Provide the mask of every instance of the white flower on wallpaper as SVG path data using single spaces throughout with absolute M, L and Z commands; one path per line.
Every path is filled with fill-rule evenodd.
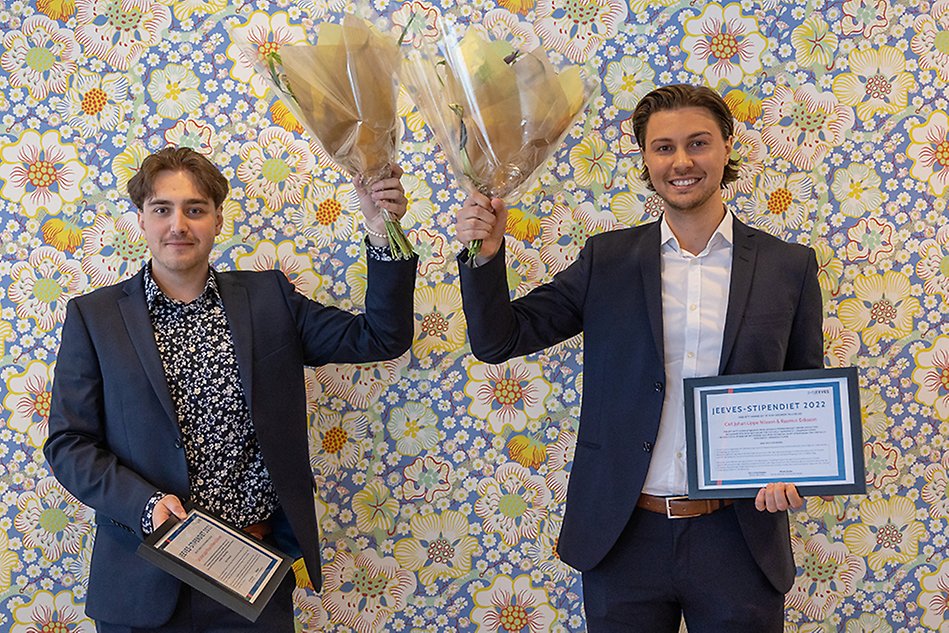
M 557 203 L 541 222 L 543 246 L 540 251 L 541 260 L 547 265 L 550 272 L 554 274 L 563 270 L 576 259 L 587 240 L 592 236 L 616 228 L 616 220 L 609 211 L 600 211 L 591 202 L 584 202 L 573 208 Z
M 844 168 L 837 169 L 834 173 L 831 188 L 834 198 L 838 201 L 840 211 L 847 216 L 857 218 L 869 213 L 879 211 L 887 198 L 880 188 L 882 181 L 879 175 L 873 167 L 867 164 L 853 163 Z
M 423 500 L 427 503 L 431 503 L 437 498 L 447 496 L 452 489 L 453 469 L 450 461 L 431 455 L 415 458 L 402 472 L 404 480 L 401 486 L 402 497 L 407 501 L 416 501 Z
M 354 187 L 350 182 L 338 186 L 313 180 L 307 186 L 302 203 L 289 211 L 288 216 L 296 231 L 321 247 L 327 247 L 335 243 L 351 239 L 359 227 L 359 201 Z
M 159 43 L 172 23 L 169 8 L 157 0 L 76 0 L 76 37 L 86 54 L 101 59 L 117 70 L 128 70 L 149 49 Z
M 403 455 L 415 456 L 435 448 L 440 439 L 439 422 L 438 417 L 431 407 L 417 402 L 407 402 L 402 406 L 393 408 L 389 413 L 386 427 L 395 444 L 396 451 Z
M 528 421 L 538 419 L 545 413 L 544 400 L 550 394 L 551 386 L 545 378 L 542 365 L 538 362 L 528 361 L 523 358 L 516 358 L 500 364 L 472 363 L 468 370 L 469 379 L 465 385 L 464 392 L 472 400 L 467 411 L 476 419 L 484 421 L 491 433 L 499 434 L 509 427 L 514 431 L 522 431 L 527 425 Z
M 104 214 L 97 214 L 91 226 L 86 227 L 82 232 L 84 256 L 81 261 L 82 270 L 90 277 L 90 283 L 96 287 L 111 284 L 137 271 L 149 257 L 146 239 L 138 223 L 137 214 L 131 212 L 123 214 L 116 219 Z
M 24 435 L 31 446 L 37 449 L 42 448 L 48 435 L 48 421 L 52 397 L 51 393 L 55 364 L 48 365 L 42 361 L 34 360 L 27 363 L 23 371 L 10 374 L 6 379 L 7 393 L 3 400 L 3 407 L 10 414 L 6 421 L 8 427 Z
M 865 38 L 884 32 L 889 22 L 892 11 L 889 0 L 847 0 L 842 4 L 843 17 L 841 21 L 841 32 L 845 35 L 859 35 Z
M 78 128 L 85 136 L 90 136 L 102 130 L 111 131 L 116 130 L 130 108 L 128 79 L 122 73 L 111 73 L 99 74 L 81 68 L 73 78 L 72 84 L 63 98 L 57 102 L 57 111 L 62 115 L 65 122 L 71 126 Z
M 33 320 L 37 329 L 42 332 L 48 332 L 57 327 L 65 319 L 66 305 L 70 299 L 83 293 L 87 284 L 87 279 L 81 269 L 79 261 L 68 259 L 64 253 L 50 246 L 41 246 L 32 252 L 27 261 L 15 262 L 10 271 L 10 283 L 7 296 L 16 304 L 16 313 L 19 318 Z
M 767 151 L 759 131 L 742 122 L 737 122 L 734 127 L 733 137 L 732 154 L 731 158 L 739 160 L 738 178 L 725 186 L 723 190 L 723 198 L 727 200 L 732 198 L 738 193 L 749 195 L 755 193 L 758 178 L 765 168 L 763 163 L 767 158 Z
M 460 289 L 455 284 L 438 284 L 434 286 L 421 286 L 415 290 L 415 333 L 412 346 L 414 355 L 418 358 L 423 358 L 432 354 L 455 351 L 465 345 L 466 323 L 462 309 L 462 301 Z
M 303 44 L 307 42 L 306 34 L 301 24 L 291 24 L 288 14 L 282 11 L 269 14 L 263 11 L 254 11 L 246 22 L 230 29 L 231 40 L 224 54 L 234 63 L 229 73 L 231 77 L 242 84 L 248 84 L 253 97 L 262 98 L 269 92 L 266 82 L 254 69 L 254 63 L 277 51 L 284 45 Z
M 409 353 L 392 360 L 374 363 L 346 364 L 328 364 L 315 368 L 315 374 L 327 394 L 341 398 L 356 409 L 365 409 L 378 400 L 384 391 L 397 381 L 402 371 L 409 363 Z
M 534 8 L 535 15 L 534 30 L 541 38 L 546 46 L 560 52 L 573 62 L 586 62 L 604 42 L 616 35 L 619 27 L 627 19 L 628 8 L 626 0 L 538 0 Z
M 210 158 L 214 151 L 214 129 L 209 125 L 199 120 L 187 119 L 178 121 L 164 132 L 164 137 L 170 146 L 187 147 Z
M 949 620 L 949 600 L 947 596 L 949 592 L 949 559 L 942 559 L 932 573 L 926 573 L 922 576 L 920 584 L 921 588 L 917 604 L 923 608 L 923 614 L 920 620 L 921 624 L 934 631 L 942 631 L 946 629 L 946 625 Z
M 792 537 L 792 548 L 797 564 L 801 569 L 796 578 L 793 586 L 786 596 L 786 605 L 799 610 L 808 617 L 817 620 L 822 620 L 835 610 L 844 597 L 853 595 L 866 572 L 866 566 L 863 558 L 854 554 L 842 542 L 830 542 L 825 534 L 818 534 L 805 539 Z
M 860 218 L 855 225 L 848 229 L 847 234 L 848 241 L 846 247 L 846 253 L 850 261 L 858 261 L 865 260 L 874 265 L 883 258 L 894 252 L 894 227 L 889 221 L 871 218 Z
M 524 574 L 515 578 L 505 575 L 497 575 L 488 587 L 474 592 L 474 607 L 471 613 L 471 620 L 477 624 L 477 633 L 503 633 L 515 631 L 522 633 L 545 633 L 551 630 L 557 619 L 557 613 L 550 604 L 547 592 L 543 587 L 534 587 L 530 575 Z
M 712 88 L 721 88 L 723 84 L 734 86 L 741 85 L 744 76 L 757 74 L 762 68 L 761 56 L 767 46 L 767 41 L 758 29 L 757 21 L 754 17 L 742 15 L 742 6 L 736 2 L 728 5 L 707 4 L 699 16 L 684 20 L 683 29 L 686 34 L 681 43 L 681 48 L 689 54 L 684 68 L 703 77 Z
M 776 85 L 772 96 L 763 100 L 762 137 L 776 155 L 789 161 L 801 170 L 809 171 L 832 149 L 841 144 L 855 122 L 851 107 L 840 104 L 838 98 L 831 92 L 821 92 L 809 83 L 794 90 L 784 85 Z
M 235 267 L 240 270 L 262 271 L 267 270 L 280 270 L 299 293 L 307 297 L 314 298 L 323 284 L 323 278 L 312 269 L 313 261 L 307 254 L 297 252 L 292 241 L 284 241 L 278 244 L 268 240 L 263 240 L 257 244 L 252 252 L 234 256 Z
M 939 228 L 934 237 L 923 241 L 920 245 L 919 250 L 920 258 L 916 265 L 916 273 L 924 282 L 924 291 L 928 294 L 941 294 L 944 300 L 949 300 L 949 223 Z
M 916 17 L 913 26 L 914 33 L 910 43 L 910 50 L 919 58 L 919 68 L 936 71 L 943 82 L 949 82 L 949 47 L 945 43 L 945 34 L 949 29 L 949 0 L 937 0 L 931 4 L 929 13 L 922 13 Z
M 949 186 L 949 117 L 946 112 L 934 111 L 929 117 L 926 122 L 918 125 L 910 125 L 910 136 L 911 142 L 907 153 L 913 163 L 909 173 L 920 181 L 927 182 L 932 193 L 938 196 L 942 195 Z
M 747 199 L 743 207 L 746 216 L 756 226 L 773 235 L 783 236 L 787 230 L 800 227 L 805 217 L 809 216 L 814 205 L 812 200 L 813 184 L 811 177 L 805 173 L 796 173 L 786 174 L 767 168 L 759 178 L 752 197 Z
M 856 278 L 853 283 L 855 296 L 842 301 L 838 309 L 838 317 L 846 328 L 859 332 L 865 345 L 870 346 L 882 341 L 892 341 L 908 335 L 912 330 L 914 318 L 920 311 L 919 299 L 912 295 L 911 283 L 907 275 L 894 271 L 888 271 L 883 275 L 863 275 Z
M 176 120 L 185 114 L 197 112 L 204 98 L 200 90 L 200 82 L 194 72 L 184 65 L 178 64 L 168 64 L 162 68 L 154 70 L 151 75 L 148 86 L 148 92 L 156 106 L 157 113 L 165 118 Z
M 81 196 L 80 184 L 88 171 L 79 158 L 77 147 L 70 143 L 63 143 L 59 131 L 51 130 L 41 133 L 28 129 L 14 143 L 4 144 L 0 150 L 0 178 L 3 182 L 0 194 L 3 198 L 19 204 L 20 212 L 30 218 L 35 218 L 44 213 L 53 215 L 59 213 L 64 204 L 76 202 Z
M 315 422 L 311 424 L 309 432 L 310 461 L 315 473 L 319 475 L 330 475 L 335 473 L 341 468 L 352 468 L 362 457 L 366 447 L 368 420 L 365 414 L 359 411 L 342 413 L 320 406 Z
M 530 22 L 519 20 L 514 12 L 499 8 L 487 11 L 482 19 L 481 24 L 493 38 L 504 39 L 518 50 L 532 51 L 540 45 L 540 39 L 534 31 L 533 26 Z
M 245 186 L 247 195 L 262 198 L 270 210 L 277 210 L 288 204 L 299 205 L 303 199 L 303 190 L 312 177 L 312 172 L 315 166 L 315 160 L 308 144 L 282 128 L 275 126 L 263 130 L 255 141 L 250 141 L 241 145 L 240 150 L 241 161 L 236 173 Z
M 508 462 L 497 468 L 492 477 L 485 478 L 480 481 L 477 489 L 479 497 L 474 507 L 475 514 L 482 519 L 484 532 L 499 534 L 504 543 L 512 547 L 516 545 L 522 540 L 536 538 L 542 521 L 547 517 L 551 500 L 551 494 L 543 477 L 531 473 L 530 469 L 514 462 Z
M 45 559 L 51 562 L 58 561 L 65 553 L 77 555 L 86 537 L 92 533 L 94 511 L 82 504 L 52 477 L 46 477 L 37 482 L 35 489 L 20 494 L 16 501 L 18 512 L 14 520 L 14 525 L 19 532 L 23 534 L 24 545 L 40 549 Z
M 45 590 L 38 590 L 27 603 L 12 607 L 13 625 L 10 629 L 10 633 L 34 633 L 38 631 L 69 631 L 69 633 L 95 633 L 96 628 L 93 622 L 84 616 L 83 605 L 75 602 L 74 597 L 70 591 L 61 591 L 55 594 Z
M 21 28 L 7 31 L 2 40 L 3 51 L 0 55 L 0 67 L 7 73 L 10 84 L 15 87 L 26 87 L 35 100 L 43 100 L 50 92 L 63 94 L 66 90 L 68 78 L 76 71 L 80 50 L 72 30 L 63 27 L 57 22 L 44 15 L 33 15 L 24 20 Z
M 655 88 L 655 72 L 646 60 L 626 55 L 616 61 L 612 61 L 608 63 L 602 79 L 605 87 L 613 97 L 613 105 L 620 109 L 632 111 L 641 99 L 649 92 Z
M 408 599 L 416 591 L 417 583 L 414 573 L 400 567 L 394 557 L 381 556 L 372 550 L 364 550 L 355 555 L 345 550 L 337 550 L 334 559 L 323 567 L 323 578 L 322 602 L 332 622 L 349 626 L 359 633 L 377 633 L 385 630 L 385 625 L 392 615 L 405 607 Z

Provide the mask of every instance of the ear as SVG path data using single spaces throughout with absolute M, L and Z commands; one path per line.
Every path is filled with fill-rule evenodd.
M 139 209 L 137 212 L 137 216 L 138 224 L 139 228 L 144 232 L 144 227 L 143 210 Z
M 732 152 L 734 147 L 734 136 L 729 136 L 725 141 L 726 155 L 726 159 L 725 164 L 727 165 L 731 157 Z
M 216 217 L 215 218 L 216 223 L 215 236 L 220 235 L 223 225 L 224 218 L 223 217 L 223 205 L 216 208 L 215 213 Z

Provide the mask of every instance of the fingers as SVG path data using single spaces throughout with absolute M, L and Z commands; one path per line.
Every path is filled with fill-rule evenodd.
M 153 528 L 157 528 L 169 518 L 173 515 L 179 519 L 185 519 L 187 516 L 187 512 L 178 497 L 174 495 L 168 494 L 161 498 L 157 503 L 154 509 L 152 518 Z
M 779 482 L 767 484 L 764 488 L 760 489 L 755 499 L 755 507 L 760 511 L 767 511 L 772 513 L 784 511 L 791 509 L 797 509 L 803 506 L 804 501 L 798 492 L 794 484 Z

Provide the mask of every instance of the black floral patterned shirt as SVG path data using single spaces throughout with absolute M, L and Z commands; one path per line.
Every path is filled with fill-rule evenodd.
M 244 395 L 232 338 L 216 282 L 215 271 L 211 270 L 205 289 L 199 297 L 188 303 L 169 298 L 161 291 L 152 277 L 150 261 L 144 276 L 146 299 L 168 386 L 176 411 L 189 472 L 191 501 L 230 522 L 241 527 L 262 521 L 270 517 L 278 504 L 278 498 L 261 452 Z M 152 532 L 152 513 L 163 492 L 158 492 L 149 501 L 141 518 L 145 534 Z

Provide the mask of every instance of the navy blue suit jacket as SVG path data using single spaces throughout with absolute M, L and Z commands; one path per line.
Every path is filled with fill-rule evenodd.
M 489 364 L 537 351 L 583 332 L 584 388 L 576 452 L 569 483 L 564 520 L 558 546 L 561 559 L 582 572 L 594 568 L 611 550 L 632 514 L 644 482 L 658 430 L 665 386 L 660 265 L 660 222 L 601 234 L 590 238 L 575 262 L 545 285 L 514 301 L 509 300 L 503 251 L 478 269 L 460 265 L 463 300 L 472 352 Z M 822 304 L 814 252 L 803 246 L 789 244 L 735 220 L 732 270 L 719 374 L 734 374 L 822 367 Z M 744 537 L 757 563 L 776 589 L 785 593 L 792 586 L 795 572 L 786 513 L 757 512 L 751 500 L 736 502 L 735 509 Z
M 179 581 L 134 554 L 142 539 L 141 520 L 145 503 L 157 490 L 189 498 L 189 476 L 176 415 L 155 340 L 144 291 L 143 271 L 131 279 L 75 299 L 68 304 L 54 379 L 48 439 L 43 450 L 57 479 L 83 503 L 95 509 L 97 525 L 85 612 L 94 619 L 136 627 L 154 627 L 165 623 L 172 614 L 179 592 Z M 377 361 L 397 357 L 410 346 L 413 334 L 413 292 L 416 261 L 380 262 L 370 259 L 365 314 L 355 315 L 311 301 L 298 293 L 280 271 L 219 273 L 218 285 L 234 344 L 241 381 L 261 449 L 289 527 L 300 548 L 311 580 L 320 587 L 320 555 L 312 472 L 309 463 L 304 365 Z

